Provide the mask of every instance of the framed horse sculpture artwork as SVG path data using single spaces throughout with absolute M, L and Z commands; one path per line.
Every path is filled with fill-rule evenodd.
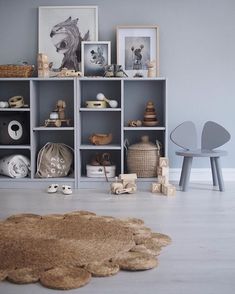
M 38 42 L 39 46 L 39 52 L 47 55 L 50 63 L 53 62 L 52 66 L 54 70 L 60 70 L 63 68 L 70 70 L 81 71 L 81 45 L 82 41 L 98 41 L 98 6 L 41 6 L 39 9 L 39 38 Z

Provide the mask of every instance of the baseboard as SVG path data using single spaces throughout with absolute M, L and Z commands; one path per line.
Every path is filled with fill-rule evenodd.
M 212 180 L 211 170 L 208 168 L 194 168 L 191 170 L 190 181 L 199 182 L 203 181 L 207 182 Z M 224 181 L 235 181 L 235 168 L 223 168 L 222 170 Z M 171 168 L 170 171 L 170 180 L 173 181 L 179 181 L 180 178 L 181 168 Z

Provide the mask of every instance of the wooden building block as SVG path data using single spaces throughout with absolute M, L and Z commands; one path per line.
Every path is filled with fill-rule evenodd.
M 169 182 L 169 176 L 168 175 L 164 176 L 160 175 L 158 177 L 158 183 L 163 184 L 168 184 Z
M 162 191 L 162 184 L 158 183 L 152 183 L 152 193 L 161 193 Z
M 167 157 L 160 157 L 159 160 L 159 166 L 162 167 L 168 167 L 169 165 L 169 161 Z
M 162 193 L 167 196 L 174 196 L 176 192 L 176 190 L 175 186 L 174 186 L 170 184 L 163 184 L 162 187 Z
M 164 167 L 157 167 L 157 175 L 166 176 L 170 175 L 169 174 L 169 167 L 168 167 L 162 166 Z
M 162 175 L 162 167 L 158 166 L 157 169 L 157 175 Z
M 168 176 L 169 178 L 169 167 L 167 167 L 163 166 L 162 168 L 161 166 L 161 175 L 164 176 Z

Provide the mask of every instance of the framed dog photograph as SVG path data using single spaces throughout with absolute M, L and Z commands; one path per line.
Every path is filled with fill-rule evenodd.
M 159 26 L 118 26 L 116 34 L 117 48 L 117 64 L 120 64 L 129 77 L 147 77 L 148 68 L 151 62 L 151 67 L 154 63 L 155 76 L 159 76 Z
M 81 71 L 81 41 L 98 41 L 98 6 L 41 6 L 39 9 L 39 34 L 38 47 L 39 53 L 47 54 L 49 62 L 53 62 L 53 69 L 59 69 L 66 68 L 70 70 Z
M 82 58 L 81 69 L 84 76 L 104 76 L 105 72 L 105 66 L 109 65 L 111 62 L 111 42 L 109 41 L 99 41 L 95 42 L 89 41 L 83 41 L 82 44 Z

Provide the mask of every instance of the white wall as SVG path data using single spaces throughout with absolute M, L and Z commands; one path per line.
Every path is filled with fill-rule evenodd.
M 115 29 L 117 25 L 141 25 L 158 24 L 160 28 L 160 74 L 168 78 L 169 131 L 184 120 L 193 120 L 201 129 L 204 122 L 208 120 L 214 120 L 223 125 L 231 132 L 232 139 L 224 148 L 229 151 L 229 156 L 223 159 L 223 166 L 229 168 L 235 168 L 235 143 L 234 139 L 235 79 L 235 0 L 147 0 L 143 1 L 135 0 L 88 0 L 84 1 L 76 0 L 46 0 L 0 0 L 0 64 L 16 62 L 21 59 L 26 59 L 31 63 L 36 63 L 37 45 L 37 7 L 47 5 L 99 5 L 99 40 L 112 40 L 112 61 L 116 60 L 116 54 Z M 169 141 L 169 155 L 172 167 L 179 167 L 181 160 L 174 155 L 175 146 Z M 208 167 L 208 162 L 204 160 L 196 161 L 194 167 Z

